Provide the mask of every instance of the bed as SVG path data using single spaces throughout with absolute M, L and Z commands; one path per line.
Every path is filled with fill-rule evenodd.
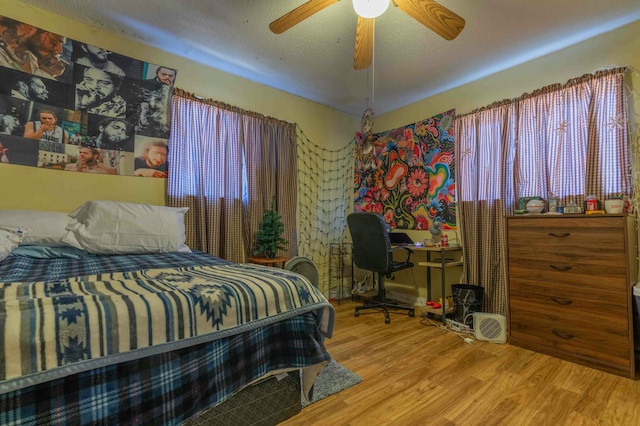
M 333 331 L 334 308 L 306 278 L 290 271 L 258 265 L 233 263 L 184 247 L 183 211 L 167 207 L 134 206 L 128 203 L 88 202 L 69 215 L 50 212 L 0 211 L 0 237 L 5 239 L 0 270 L 0 424 L 276 424 L 300 411 L 300 389 L 309 397 L 316 374 L 331 360 L 322 343 Z M 147 218 L 141 226 L 139 217 Z

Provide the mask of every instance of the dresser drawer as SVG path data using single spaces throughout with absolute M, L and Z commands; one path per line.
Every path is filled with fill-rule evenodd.
M 539 248 L 547 251 L 564 253 L 577 251 L 594 250 L 605 253 L 611 250 L 624 250 L 625 244 L 625 235 L 623 231 L 623 217 L 608 217 L 590 218 L 586 217 L 577 219 L 565 218 L 528 218 L 508 221 L 508 228 L 509 246 L 521 245 L 530 249 Z
M 619 273 L 625 273 L 626 263 L 624 244 L 606 248 L 596 245 L 552 245 L 510 244 L 508 251 L 510 264 L 526 265 L 545 268 L 550 270 L 563 271 L 570 269 L 581 268 L 588 273 L 594 272 L 604 274 Z
M 586 297 L 581 297 L 567 293 L 555 292 L 551 294 L 544 294 L 540 292 L 530 292 L 528 293 L 512 293 L 510 299 L 511 315 L 512 319 L 525 316 L 532 312 L 536 314 L 532 318 L 556 319 L 556 324 L 569 325 L 579 328 L 584 327 L 590 330 L 599 330 L 610 332 L 614 329 L 616 334 L 629 337 L 629 326 L 627 314 L 627 306 L 623 297 L 616 300 L 600 298 L 597 294 L 593 292 Z
M 581 216 L 577 217 L 559 216 L 526 216 L 520 217 L 509 218 L 508 225 L 510 230 L 517 230 L 523 234 L 533 236 L 537 233 L 555 233 L 559 234 L 570 233 L 595 237 L 599 236 L 603 237 L 611 232 L 620 233 L 623 228 L 626 218 L 623 216 Z
M 543 311 L 537 311 L 518 309 L 512 311 L 510 335 L 514 344 L 525 343 L 521 346 L 537 349 L 542 352 L 563 355 L 564 358 L 573 359 L 589 360 L 611 366 L 615 369 L 626 370 L 631 369 L 631 351 L 629 340 L 628 329 L 618 328 L 614 325 L 589 321 L 583 318 L 570 321 L 559 313 L 555 313 L 550 309 Z
M 559 289 L 564 292 L 573 292 L 577 296 L 591 292 L 600 293 L 601 298 L 626 298 L 629 293 L 630 279 L 626 276 L 624 268 L 617 270 L 622 272 L 611 271 L 609 275 L 601 275 L 594 271 L 589 274 L 589 269 L 581 271 L 573 270 L 563 272 L 512 265 L 509 269 L 509 287 L 511 291 L 527 291 L 531 289 L 551 292 L 555 289 Z

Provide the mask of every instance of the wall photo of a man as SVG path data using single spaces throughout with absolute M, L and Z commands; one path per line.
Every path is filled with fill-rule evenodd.
M 145 81 L 149 83 L 166 85 L 171 87 L 174 86 L 177 75 L 177 70 L 172 68 L 160 65 L 147 64 L 147 75 Z
M 69 103 L 69 86 L 64 83 L 39 76 L 3 67 L 0 67 L 0 93 L 12 96 L 17 99 L 37 102 L 60 107 L 73 107 L 73 102 Z
M 51 79 L 56 79 L 60 81 L 68 81 L 70 64 L 63 56 L 65 44 L 69 42 L 65 37 L 4 16 L 0 16 L 0 65 L 9 68 Z
M 42 77 L 33 75 L 29 75 L 25 78 L 16 80 L 14 87 L 11 91 L 11 96 L 24 100 L 28 100 L 43 103 L 49 100 L 49 90 Z
M 161 139 L 136 136 L 136 147 L 134 165 L 134 175 L 143 177 L 168 178 L 168 165 L 167 161 L 168 155 L 168 141 Z
M 0 134 L 12 135 L 16 134 L 20 132 L 21 123 L 19 117 L 9 114 L 0 114 Z M 23 129 L 21 134 L 23 134 Z
M 71 51 L 71 41 L 65 37 L 45 30 L 38 29 L 34 37 L 28 43 L 29 48 L 38 59 L 38 65 L 42 71 L 52 76 L 56 80 L 64 82 L 69 82 L 71 78 L 71 65 L 67 53 Z
M 124 77 L 126 72 L 109 58 L 113 53 L 107 49 L 75 41 L 73 43 L 73 49 L 72 60 L 75 64 L 79 64 L 86 67 L 96 68 L 109 73 Z
M 25 123 L 23 137 L 30 139 L 40 141 L 40 150 L 44 151 L 60 153 L 64 153 L 64 146 L 69 142 L 69 134 L 61 127 L 59 118 L 64 111 L 39 104 L 34 104 L 33 113 L 29 121 Z
M 26 101 L 20 100 L 7 95 L 0 95 L 0 134 L 5 134 L 19 136 L 23 136 L 24 132 L 24 123 L 26 122 L 29 115 L 29 107 L 31 103 Z
M 169 138 L 170 128 L 170 106 L 172 91 L 171 87 L 134 79 L 126 79 L 126 87 L 124 90 L 127 94 L 126 100 L 128 105 L 127 118 L 135 127 L 135 134 L 165 139 Z
M 123 81 L 123 77 L 95 68 L 80 66 L 76 64 L 74 68 L 75 98 L 75 109 L 86 111 L 95 114 L 112 117 L 125 117 L 126 113 L 127 103 L 123 97 L 119 94 L 119 90 Z
M 81 145 L 102 149 L 133 152 L 134 150 L 133 125 L 123 118 L 106 117 L 92 114 L 88 114 L 88 125 L 87 136 Z
M 142 77 L 145 62 L 115 53 L 105 48 L 84 43 L 77 41 L 73 41 L 73 51 L 71 59 L 74 63 L 83 66 L 99 69 L 103 71 L 123 77 L 127 77 L 139 79 L 144 78 Z
M 117 174 L 116 169 L 103 163 L 100 150 L 96 148 L 86 147 L 80 146 L 80 147 L 69 147 L 68 153 L 70 162 L 65 165 L 64 170 L 69 171 L 103 174 Z M 75 155 L 72 152 L 74 148 L 78 151 Z

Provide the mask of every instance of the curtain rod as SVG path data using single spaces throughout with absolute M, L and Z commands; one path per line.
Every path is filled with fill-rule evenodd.
M 260 113 L 243 109 L 223 102 L 193 94 L 182 89 L 174 87 L 173 91 L 173 95 L 209 105 L 232 112 L 252 117 L 279 124 L 297 126 L 296 123 L 292 123 L 278 118 L 264 115 Z
M 482 107 L 475 109 L 472 111 L 464 114 L 456 115 L 455 118 L 460 118 L 490 109 L 514 103 L 519 101 L 525 99 L 555 90 L 557 90 L 608 74 L 625 73 L 631 68 L 627 66 L 619 66 L 615 67 L 610 67 L 603 69 L 597 70 L 593 73 L 588 73 L 581 76 L 570 79 L 565 84 L 557 83 L 551 84 L 535 90 L 530 93 L 525 93 L 516 98 L 510 99 L 504 99 Z

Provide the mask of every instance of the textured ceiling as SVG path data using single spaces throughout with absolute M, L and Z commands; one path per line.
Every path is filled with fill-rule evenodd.
M 268 24 L 306 1 L 300 0 L 20 0 L 25 3 L 113 32 L 215 68 L 309 99 L 356 116 L 371 105 L 378 115 L 557 50 L 640 19 L 640 0 L 442 0 L 438 2 L 466 19 L 466 26 L 456 40 L 446 41 L 391 4 L 384 15 L 376 19 L 373 67 L 356 72 L 353 68 L 353 54 L 357 19 L 350 0 L 341 0 L 314 15 L 280 35 L 272 34 L 268 28 Z

